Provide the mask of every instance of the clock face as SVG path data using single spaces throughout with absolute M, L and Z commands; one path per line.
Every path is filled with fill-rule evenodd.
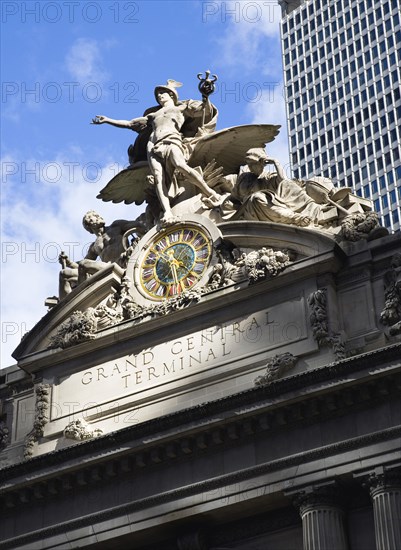
M 207 233 L 198 227 L 185 225 L 185 227 L 175 226 L 156 236 L 151 242 L 140 264 L 140 281 L 142 291 L 149 297 L 158 300 L 172 297 L 192 288 L 204 275 L 210 263 L 212 252 L 212 242 Z

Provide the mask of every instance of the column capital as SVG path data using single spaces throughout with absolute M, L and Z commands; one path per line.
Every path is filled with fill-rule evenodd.
M 312 486 L 293 494 L 293 503 L 299 510 L 302 519 L 304 550 L 348 550 L 344 510 L 343 509 L 342 490 L 334 480 L 317 486 Z
M 373 504 L 375 527 L 375 534 L 377 550 L 393 550 L 401 547 L 401 468 L 386 469 L 381 467 L 372 471 L 357 475 L 356 477 L 362 478 L 362 485 L 369 490 Z
M 369 490 L 372 497 L 378 494 L 392 489 L 392 490 L 396 489 L 401 490 L 401 468 L 390 469 L 378 468 L 369 472 L 362 476 L 361 485 Z
M 298 508 L 301 516 L 310 510 L 315 509 L 333 508 L 342 509 L 344 504 L 341 488 L 335 481 L 322 485 L 308 487 L 293 494 L 293 505 Z

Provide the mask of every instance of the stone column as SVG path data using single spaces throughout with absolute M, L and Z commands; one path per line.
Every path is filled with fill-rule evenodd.
M 369 488 L 373 504 L 375 529 L 376 545 L 377 550 L 397 550 L 401 549 L 401 472 L 393 472 L 383 471 L 380 473 L 372 473 L 364 484 Z
M 295 503 L 299 509 L 302 520 L 303 532 L 303 546 L 304 550 L 348 550 L 347 538 L 345 524 L 345 515 L 341 503 L 338 492 L 335 488 L 330 486 L 308 490 L 296 496 Z

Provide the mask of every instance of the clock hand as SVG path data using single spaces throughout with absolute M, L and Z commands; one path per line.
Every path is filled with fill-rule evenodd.
M 174 249 L 170 249 L 169 254 L 163 256 L 170 265 L 174 265 L 176 267 L 180 267 L 184 264 L 179 259 L 174 256 Z
M 177 271 L 176 267 L 174 263 L 173 262 L 170 266 L 171 271 L 173 276 L 174 282 L 177 286 L 179 284 L 178 280 Z
M 169 267 L 175 283 L 177 285 L 179 284 L 177 271 L 177 267 L 180 268 L 185 267 L 185 263 L 174 256 L 174 250 L 170 248 L 170 254 L 165 253 L 167 252 L 161 251 L 158 254 L 158 258 L 163 260 L 167 263 Z
M 158 259 L 162 259 L 164 260 L 169 264 L 170 264 L 172 260 L 171 256 L 170 256 L 163 251 L 159 251 L 156 257 L 158 261 Z
M 177 260 L 183 262 L 182 259 L 182 258 L 187 252 L 188 251 L 184 249 L 183 251 L 182 249 L 177 258 Z
M 161 251 L 159 255 L 159 257 L 163 258 L 166 261 L 170 263 L 171 259 L 170 256 L 165 253 L 166 252 Z

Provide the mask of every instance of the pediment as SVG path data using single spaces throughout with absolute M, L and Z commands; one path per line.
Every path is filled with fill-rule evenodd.
M 110 264 L 110 266 L 105 268 L 94 275 L 77 287 L 54 307 L 48 311 L 23 339 L 13 353 L 13 357 L 18 360 L 26 355 L 41 351 L 48 348 L 52 337 L 56 334 L 60 326 L 76 311 L 84 312 L 90 308 L 95 308 L 105 300 L 111 293 L 115 292 L 121 281 L 124 270 L 116 264 Z
M 224 242 L 228 242 L 244 255 L 260 250 L 269 250 L 289 253 L 291 258 L 281 275 L 287 274 L 295 270 L 298 276 L 308 276 L 317 270 L 335 271 L 340 266 L 343 253 L 333 236 L 309 229 L 304 229 L 286 225 L 265 222 L 233 221 L 217 225 Z M 18 360 L 34 353 L 43 351 L 52 346 L 52 340 L 63 324 L 76 312 L 85 312 L 92 308 L 96 308 L 105 303 L 107 299 L 121 289 L 121 282 L 124 275 L 134 279 L 130 262 L 125 271 L 115 263 L 94 275 L 77 287 L 46 314 L 23 339 L 12 355 Z M 240 281 L 242 284 L 228 284 L 223 288 L 213 288 L 213 300 L 219 297 L 219 290 L 225 293 L 244 289 L 249 285 L 248 281 Z M 100 337 L 100 324 L 97 328 L 96 338 Z M 122 321 L 121 315 L 116 324 Z M 150 303 L 150 308 L 155 304 Z M 237 283 L 241 277 L 237 278 Z

